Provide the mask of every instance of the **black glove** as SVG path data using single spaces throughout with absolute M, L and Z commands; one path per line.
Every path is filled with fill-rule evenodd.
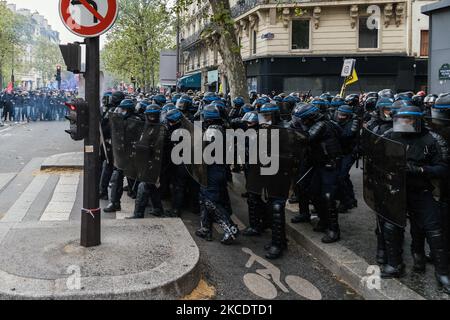
M 424 173 L 424 169 L 421 167 L 420 167 L 408 162 L 406 166 L 406 173 L 408 173 L 414 175 L 422 175 Z
M 352 121 L 351 131 L 354 132 L 358 132 L 360 130 L 359 119 L 357 119 L 357 118 Z

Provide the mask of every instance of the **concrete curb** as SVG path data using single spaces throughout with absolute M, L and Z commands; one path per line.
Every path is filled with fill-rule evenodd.
M 326 267 L 334 274 L 345 282 L 361 295 L 365 300 L 425 300 L 425 298 L 395 279 L 380 279 L 380 288 L 370 288 L 366 283 L 370 283 L 368 270 L 370 266 L 367 261 L 339 243 L 325 244 L 321 242 L 322 233 L 315 233 L 310 224 L 292 224 L 289 219 L 295 215 L 288 211 L 287 217 L 286 230 L 287 234 L 299 244 L 309 251 L 318 261 Z
M 25 266 L 8 271 L 9 266 L 0 271 L 0 300 L 5 299 L 25 300 L 30 299 L 88 300 L 109 299 L 154 299 L 161 300 L 182 298 L 193 291 L 200 281 L 199 250 L 183 223 L 180 219 L 149 219 L 140 221 L 120 220 L 106 220 L 102 222 L 105 242 L 102 246 L 91 248 L 75 248 L 82 253 L 76 254 L 75 263 L 79 262 L 81 266 L 86 262 L 86 258 L 97 252 L 96 256 L 107 248 L 106 253 L 110 254 L 117 244 L 117 230 L 127 227 L 131 231 L 139 228 L 152 227 L 163 228 L 162 232 L 171 247 L 168 258 L 152 268 L 133 273 L 127 273 L 122 270 L 117 270 L 118 274 L 102 274 L 105 267 L 109 270 L 115 266 L 101 264 L 103 260 L 95 260 L 88 262 L 94 264 L 97 271 L 88 275 L 83 275 L 81 279 L 82 288 L 78 290 L 71 290 L 66 287 L 71 274 L 57 273 L 56 277 L 54 272 L 59 263 L 42 264 L 41 261 L 48 261 L 49 252 L 53 252 L 59 258 L 61 254 L 59 246 L 69 239 L 76 237 L 79 231 L 79 222 L 22 223 L 18 224 L 8 223 L 0 223 L 0 234 L 1 250 L 5 252 L 13 240 L 25 237 L 27 233 L 41 233 L 45 239 L 47 234 L 58 233 L 61 241 L 55 244 L 49 237 L 44 248 L 39 248 L 39 244 L 35 245 L 40 251 L 34 255 L 39 258 L 33 261 L 33 257 L 19 257 L 17 263 L 28 263 L 32 268 Z M 143 233 L 136 233 L 141 240 L 144 247 L 151 245 L 153 238 L 149 238 L 146 243 L 144 235 L 154 229 L 149 229 Z M 1 262 L 3 266 L 10 260 Z M 122 261 L 121 265 L 125 265 L 128 261 Z M 135 237 L 129 241 L 136 241 Z M 161 243 L 160 239 L 156 244 Z
M 75 152 L 71 153 L 58 154 L 54 155 L 45 159 L 41 166 L 41 170 L 58 169 L 83 169 L 84 165 L 84 154 L 81 152 Z

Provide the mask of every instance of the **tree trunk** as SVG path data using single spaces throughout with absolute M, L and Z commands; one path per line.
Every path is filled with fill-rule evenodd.
M 218 46 L 219 53 L 220 53 L 223 60 L 223 64 L 226 68 L 226 72 L 230 89 L 231 98 L 233 99 L 238 96 L 244 97 L 245 101 L 249 102 L 248 88 L 247 85 L 246 69 L 243 62 L 237 38 L 231 16 L 231 10 L 228 0 L 209 0 L 215 20 L 213 19 L 217 28 Z

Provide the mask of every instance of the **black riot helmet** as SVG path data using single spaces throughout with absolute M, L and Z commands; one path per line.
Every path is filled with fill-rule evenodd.
M 450 119 L 450 93 L 446 93 L 448 94 L 442 95 L 436 99 L 435 103 L 431 107 L 431 115 L 433 119 Z
M 422 109 L 423 111 L 424 105 L 424 96 L 422 95 L 414 95 L 411 99 L 411 103 L 416 106 Z
M 304 126 L 309 128 L 315 123 L 320 120 L 324 117 L 320 110 L 316 105 L 303 103 L 298 103 L 294 109 L 292 113 L 292 123 L 297 127 L 302 127 Z
M 250 103 L 246 103 L 240 108 L 238 116 L 241 117 L 243 117 L 246 113 L 250 112 L 255 111 L 255 109 Z
M 377 103 L 378 99 L 377 97 L 370 97 L 366 99 L 364 103 L 364 108 L 366 112 L 372 112 L 376 110 Z
M 409 106 L 405 106 L 399 109 L 397 113 L 393 116 L 393 130 L 394 132 L 410 134 L 411 133 L 420 133 L 422 129 L 423 119 L 423 113 L 421 109 L 416 106 L 411 105 Z
M 429 94 L 431 95 L 427 95 L 424 100 L 424 104 L 425 108 L 430 109 L 434 106 L 435 103 L 438 98 L 438 96 L 434 94 Z
M 182 95 L 176 102 L 176 106 L 180 111 L 184 113 L 188 113 L 189 112 L 192 105 L 192 99 L 191 97 L 187 95 Z
M 333 96 L 328 92 L 321 94 L 320 97 L 321 99 L 326 100 L 330 103 L 332 102 L 333 98 Z
M 152 98 L 153 102 L 153 103 L 157 104 L 161 107 L 165 105 L 166 103 L 166 97 L 164 95 L 160 94 L 156 95 Z
M 359 94 L 349 94 L 345 99 L 346 104 L 353 107 L 358 107 L 359 105 L 360 99 Z
M 113 92 L 105 92 L 102 98 L 102 103 L 103 107 L 111 107 L 112 93 Z
M 159 105 L 155 104 L 151 104 L 147 106 L 144 113 L 146 121 L 150 123 L 158 123 L 160 122 L 161 108 Z
M 353 107 L 352 107 L 348 105 L 343 105 L 339 107 L 335 113 L 335 121 L 339 123 L 344 123 L 352 119 L 354 114 L 354 112 Z
M 134 113 L 135 109 L 135 104 L 133 100 L 131 99 L 126 99 L 122 100 L 118 107 L 119 109 L 119 113 L 125 114 L 129 114 Z
M 376 92 L 368 92 L 365 96 L 366 101 L 369 98 L 374 98 L 378 99 L 379 98 L 379 94 Z
M 390 89 L 384 89 L 378 92 L 379 99 L 380 98 L 389 98 L 394 99 L 394 92 Z
M 311 102 L 311 104 L 315 105 L 323 114 L 324 112 L 324 114 L 328 112 L 328 107 L 329 109 L 330 103 L 329 104 L 328 100 L 325 100 L 319 97 L 315 97 Z
M 272 103 L 265 103 L 265 104 L 261 106 L 258 112 L 259 118 L 259 124 L 262 125 L 275 125 L 279 123 L 280 121 L 280 107 Z
M 117 92 L 112 93 L 111 100 L 111 105 L 114 107 L 118 107 L 120 104 L 125 98 L 125 94 L 124 93 L 120 91 L 115 91 Z
M 376 108 L 378 109 L 379 114 L 379 118 L 380 120 L 388 122 L 392 121 L 392 107 L 394 102 L 392 98 L 385 97 L 381 97 L 377 102 Z

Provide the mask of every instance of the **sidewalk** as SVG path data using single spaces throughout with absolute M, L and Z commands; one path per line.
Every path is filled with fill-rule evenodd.
M 0 299 L 178 299 L 190 294 L 197 286 L 200 280 L 199 249 L 181 219 L 176 218 L 133 220 L 124 220 L 132 211 L 132 200 L 124 202 L 124 212 L 116 215 L 102 213 L 101 246 L 86 248 L 79 246 L 82 195 L 82 153 L 68 153 L 46 158 L 34 158 L 19 173 L 0 175 Z

